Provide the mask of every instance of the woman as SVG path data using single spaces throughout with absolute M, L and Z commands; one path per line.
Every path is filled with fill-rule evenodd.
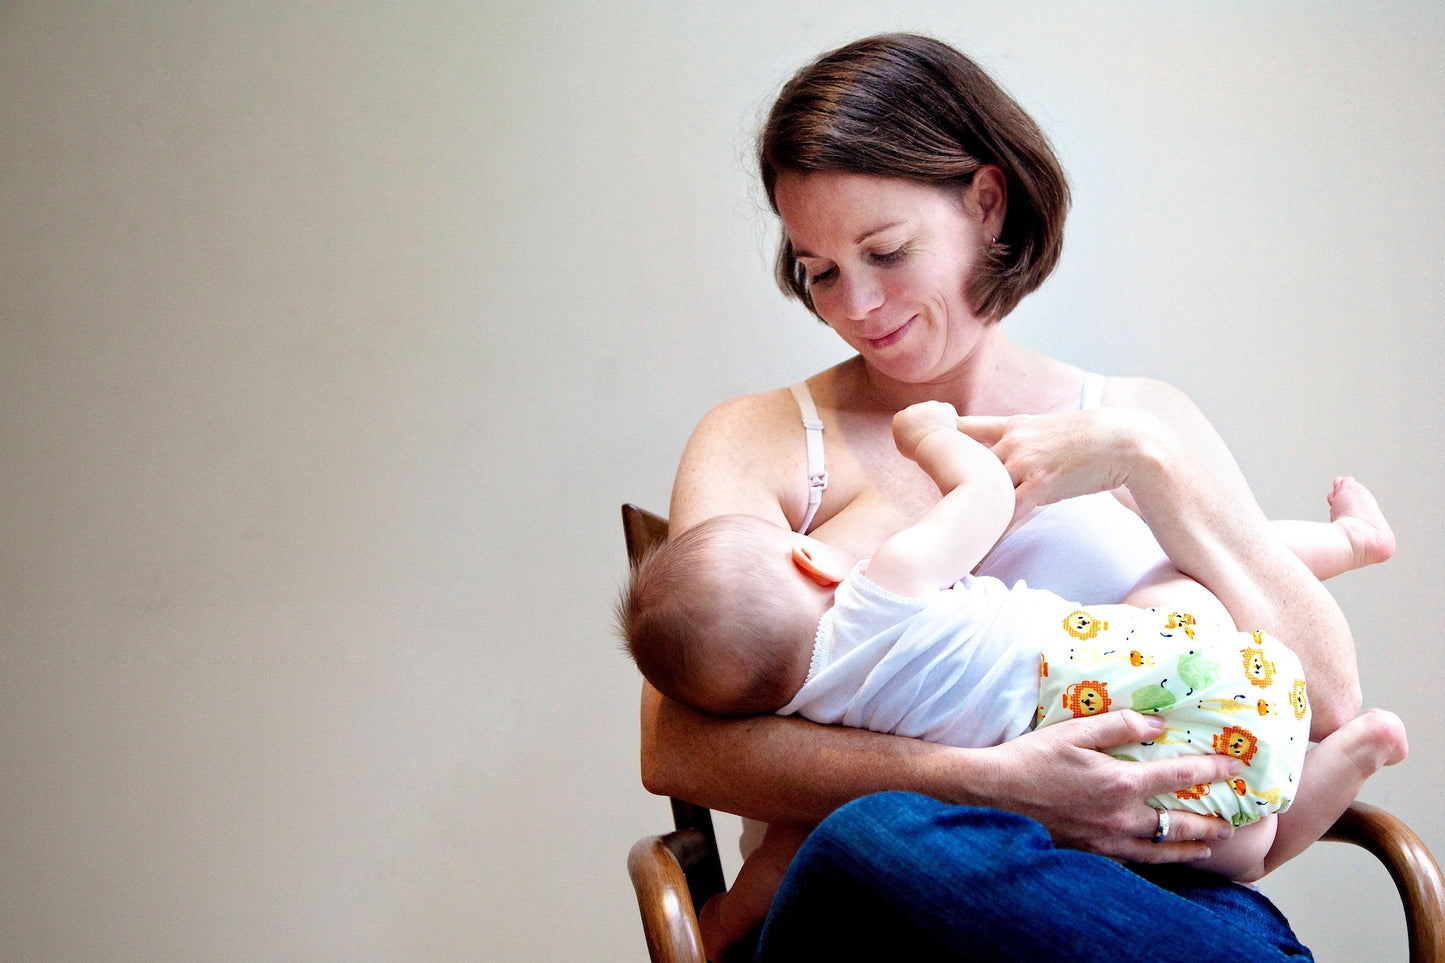
M 1161 551 L 1218 595 L 1239 625 L 1269 630 L 1299 654 L 1310 680 L 1317 731 L 1330 731 L 1359 711 L 1359 689 L 1349 628 L 1327 593 L 1267 530 L 1265 520 L 1223 441 L 1187 397 L 1163 383 L 1142 379 L 1099 379 L 1009 342 L 997 322 L 1047 277 L 1059 254 L 1069 190 L 1051 150 L 1033 121 L 977 67 L 951 47 L 924 38 L 893 35 L 852 43 L 804 68 L 781 92 L 762 135 L 760 164 L 765 190 L 782 223 L 779 280 L 858 353 L 854 358 L 809 378 L 801 395 L 782 389 L 727 401 L 705 416 L 693 433 L 679 465 L 670 512 L 675 531 L 722 513 L 752 513 L 865 556 L 939 497 L 936 487 L 892 445 L 892 414 L 921 399 L 947 400 L 963 413 L 962 427 L 995 449 L 1018 487 L 1016 529 L 978 571 L 1098 602 L 1116 602 L 1161 560 Z M 1131 712 L 1113 713 L 1032 733 L 999 748 L 962 750 L 780 718 L 724 721 L 692 712 L 646 689 L 643 701 L 643 779 L 649 789 L 768 822 L 811 825 L 858 796 L 895 789 L 1036 819 L 1055 844 L 1138 863 L 1178 863 L 1200 858 L 1230 827 L 1206 816 L 1175 813 L 1167 827 L 1145 799 L 1228 776 L 1224 757 L 1196 756 L 1149 764 L 1121 763 L 1096 750 L 1149 738 L 1150 723 Z M 1124 506 L 1141 516 L 1157 540 L 1119 537 L 1137 520 Z M 1065 572 L 1051 571 L 1050 555 L 1089 559 Z M 804 434 L 810 397 L 824 430 Z M 826 475 L 814 447 L 823 441 Z

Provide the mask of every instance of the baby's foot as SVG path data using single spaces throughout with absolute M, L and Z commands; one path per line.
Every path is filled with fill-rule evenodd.
M 1403 760 L 1408 752 L 1407 734 L 1403 723 L 1396 714 L 1387 710 L 1375 708 L 1365 712 L 1339 728 L 1329 739 L 1342 750 L 1366 778 L 1386 766 L 1394 765 Z
M 1395 536 L 1371 492 L 1353 477 L 1343 476 L 1336 479 L 1328 498 L 1331 510 L 1331 520 L 1345 535 L 1351 547 L 1354 567 L 1358 568 L 1385 561 L 1392 557 L 1396 548 Z

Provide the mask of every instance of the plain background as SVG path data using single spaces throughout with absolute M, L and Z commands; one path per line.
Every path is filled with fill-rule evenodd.
M 609 611 L 625 568 L 618 505 L 628 499 L 665 512 L 673 469 L 692 424 L 723 397 L 784 384 L 843 358 L 842 344 L 770 284 L 774 232 L 747 160 L 759 116 L 788 73 L 822 50 L 884 28 L 930 31 L 975 55 L 1037 118 L 1056 144 L 1076 190 L 1064 261 L 1052 280 L 1005 322 L 1014 338 L 1097 371 L 1162 376 L 1188 391 L 1231 444 L 1269 514 L 1323 519 L 1330 477 L 1352 472 L 1373 486 L 1401 536 L 1397 560 L 1333 583 L 1358 637 L 1367 702 L 1395 707 L 1411 727 L 1412 758 L 1370 782 L 1363 796 L 1400 814 L 1445 856 L 1439 713 L 1442 508 L 1440 254 L 1445 237 L 1445 8 L 1433 3 L 1023 2 L 637 3 L 0 3 L 0 960 L 637 960 L 646 956 L 623 861 L 632 841 L 667 824 L 667 807 L 638 784 L 637 675 L 613 643 Z M 1379 865 L 1336 844 L 1317 847 L 1265 883 L 1324 961 L 1403 958 L 1402 918 Z

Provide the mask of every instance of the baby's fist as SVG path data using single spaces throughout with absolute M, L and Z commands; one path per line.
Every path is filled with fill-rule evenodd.
M 895 443 L 901 453 L 912 459 L 918 445 L 924 437 L 938 430 L 957 431 L 958 417 L 955 408 L 949 403 L 937 401 L 927 401 L 910 406 L 897 413 L 893 420 L 893 431 Z

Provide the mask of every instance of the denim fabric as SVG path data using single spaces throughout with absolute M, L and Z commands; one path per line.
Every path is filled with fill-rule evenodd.
M 757 961 L 840 960 L 1156 960 L 1177 959 L 1266 961 L 1312 959 L 1276 908 L 1254 890 L 1188 867 L 1126 867 L 1101 856 L 1053 847 L 1046 831 L 1034 820 L 999 811 L 948 805 L 916 794 L 891 793 L 865 797 L 839 809 L 810 836 L 789 869 L 761 935 Z

